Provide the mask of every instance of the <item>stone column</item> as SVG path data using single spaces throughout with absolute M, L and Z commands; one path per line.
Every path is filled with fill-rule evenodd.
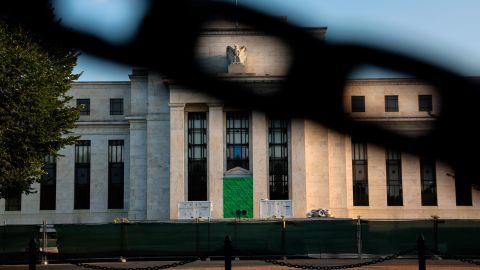
M 415 209 L 417 210 L 421 208 L 421 181 L 420 162 L 419 157 L 412 154 L 402 152 L 402 182 L 403 204 L 403 209 Z
M 169 131 L 170 127 L 169 110 L 169 91 L 158 74 L 154 74 L 150 73 L 148 84 L 148 105 L 147 128 L 147 220 L 161 220 L 169 219 L 169 210 L 170 201 L 169 197 L 170 179 L 170 152 L 170 135 Z
M 69 145 L 59 151 L 60 156 L 57 158 L 56 191 L 56 213 L 72 213 L 74 206 L 74 190 L 75 157 L 74 159 L 75 145 Z
M 351 167 L 351 156 L 350 147 L 346 148 L 346 140 L 345 135 L 329 130 L 328 133 L 328 153 L 329 175 L 329 203 L 332 216 L 337 217 L 347 217 L 348 213 L 347 205 L 351 205 L 352 205 L 351 192 L 352 194 L 353 187 L 351 175 L 351 169 L 347 173 L 347 162 L 349 161 Z M 347 204 L 347 200 L 351 202 Z M 350 193 L 350 199 L 348 198 Z
M 145 69 L 134 68 L 130 77 L 131 82 L 130 103 L 131 115 L 124 118 L 129 121 L 130 127 L 130 158 L 129 162 L 130 166 L 129 176 L 130 188 L 129 193 L 130 201 L 129 205 L 128 218 L 132 220 L 146 220 L 147 194 L 146 195 L 147 181 L 147 153 L 146 146 L 147 132 L 146 121 L 147 107 L 148 79 L 148 73 Z
M 184 201 L 185 201 L 185 104 L 170 104 L 170 122 L 171 120 L 170 135 L 171 139 L 170 144 L 170 219 L 178 219 L 178 203 Z
M 306 170 L 307 192 L 307 211 L 319 208 L 329 209 L 329 175 L 328 152 L 328 129 L 325 127 L 311 120 L 305 120 L 305 142 Z
M 268 154 L 267 145 L 267 134 L 266 117 L 263 112 L 253 111 L 252 114 L 252 141 L 251 152 L 253 180 L 253 192 L 254 218 L 260 218 L 260 200 L 264 198 L 268 198 L 268 182 L 267 159 Z
M 5 205 L 5 199 L 0 199 L 0 224 L 2 224 L 3 226 L 3 224 L 5 220 L 4 221 Z
M 225 130 L 223 112 L 223 105 L 219 104 L 209 104 L 208 125 L 208 157 L 207 161 L 208 165 L 208 199 L 212 204 L 212 218 L 223 218 L 223 186 L 224 164 L 224 136 Z
M 39 213 L 40 205 L 40 183 L 34 182 L 31 186 L 31 188 L 38 192 L 26 195 L 22 193 L 21 200 L 21 213 L 24 214 L 30 215 Z
M 130 174 L 129 178 L 130 184 L 130 207 L 128 213 L 128 218 L 131 220 L 146 220 L 146 196 L 147 180 L 146 139 L 147 135 L 146 124 L 146 118 L 139 116 L 137 117 L 125 117 L 129 121 L 130 127 Z
M 101 137 L 104 136 L 93 136 L 91 139 L 91 157 L 90 199 L 90 212 L 106 212 L 108 208 L 108 140 Z
M 291 173 L 292 177 L 291 182 L 291 198 L 293 206 L 293 216 L 301 218 L 305 216 L 307 212 L 306 203 L 306 177 L 305 154 L 305 130 L 304 119 L 292 119 L 291 124 L 291 147 L 292 151 L 291 160 Z
M 368 179 L 369 201 L 369 209 L 385 209 L 387 206 L 387 196 L 386 163 L 385 148 L 372 144 L 368 144 L 367 148 L 368 162 Z

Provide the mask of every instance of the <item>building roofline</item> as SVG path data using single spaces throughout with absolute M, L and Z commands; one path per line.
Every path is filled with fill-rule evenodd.
M 128 81 L 75 81 L 70 84 L 75 85 L 88 85 L 92 84 L 99 85 L 120 85 L 129 84 L 132 82 Z

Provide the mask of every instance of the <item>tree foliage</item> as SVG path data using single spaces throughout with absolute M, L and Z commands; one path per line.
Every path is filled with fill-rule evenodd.
M 69 135 L 69 130 L 74 128 L 74 123 L 79 114 L 77 109 L 67 105 L 71 99 L 67 94 L 73 80 L 77 79 L 79 74 L 72 74 L 78 55 L 76 50 L 45 41 L 19 25 L 8 25 L 0 17 L 0 198 L 18 194 L 22 192 L 27 194 L 33 191 L 30 185 L 35 181 L 40 181 L 40 177 L 43 173 L 42 168 L 45 155 L 57 155 L 58 150 L 65 146 L 74 142 L 76 137 Z

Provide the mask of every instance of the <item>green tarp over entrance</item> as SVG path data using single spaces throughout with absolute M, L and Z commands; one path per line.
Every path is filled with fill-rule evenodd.
M 253 180 L 252 176 L 226 176 L 223 180 L 223 198 L 224 214 L 224 218 L 235 218 L 237 215 L 237 210 L 244 213 L 240 217 L 245 218 L 253 218 Z

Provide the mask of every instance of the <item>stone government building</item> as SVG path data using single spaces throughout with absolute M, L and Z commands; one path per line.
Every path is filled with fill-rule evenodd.
M 223 219 L 237 216 L 258 219 L 285 216 L 303 219 L 311 209 L 328 208 L 333 217 L 342 218 L 391 219 L 427 219 L 434 215 L 454 219 L 480 219 L 480 192 L 470 186 L 455 182 L 454 172 L 442 163 L 362 142 L 305 119 L 276 119 L 257 111 L 247 111 L 229 106 L 216 99 L 185 88 L 170 79 L 141 68 L 133 68 L 128 82 L 74 82 L 70 93 L 74 98 L 72 105 L 81 107 L 81 115 L 73 134 L 81 136 L 77 144 L 64 148 L 58 158 L 47 157 L 46 169 L 49 173 L 41 184 L 34 185 L 38 193 L 0 200 L 0 222 L 8 224 L 38 224 L 45 220 L 51 223 L 95 223 L 110 222 L 117 217 L 125 217 L 134 221 L 150 221 L 201 218 Z M 254 89 L 267 89 L 281 83 L 289 63 L 288 50 L 277 40 L 253 29 L 224 22 L 204 30 L 198 45 L 198 58 L 205 67 L 224 79 L 243 83 Z M 357 79 L 349 81 L 344 93 L 345 112 L 359 121 L 371 121 L 411 136 L 428 132 L 440 108 L 434 89 L 415 79 Z M 311 33 L 323 39 L 327 28 L 310 28 Z

